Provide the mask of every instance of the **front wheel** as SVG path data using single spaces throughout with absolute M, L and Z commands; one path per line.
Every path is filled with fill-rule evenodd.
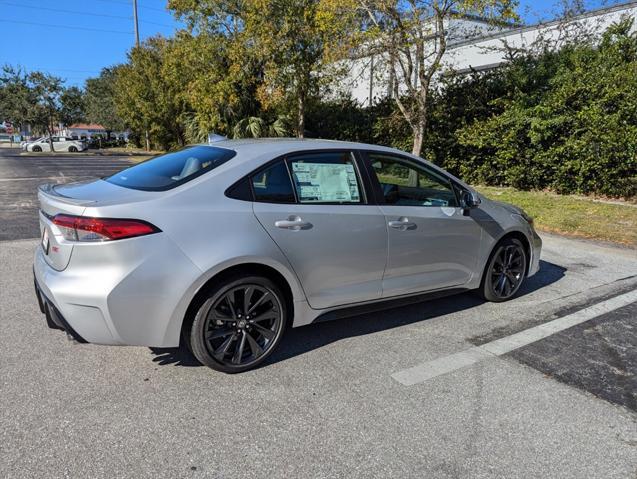
M 221 372 L 232 373 L 242 372 L 258 366 L 272 353 L 280 341 L 284 331 L 287 319 L 287 311 L 285 299 L 279 288 L 268 278 L 257 276 L 243 276 L 226 281 L 212 288 L 203 298 L 190 327 L 184 332 L 184 336 L 193 354 L 201 363 Z
M 74 146 L 70 146 L 68 149 L 68 151 L 73 153 L 78 152 L 78 148 Z
M 42 152 L 42 148 L 39 146 L 34 146 L 32 149 L 33 152 Z
M 479 292 L 483 299 L 494 302 L 502 302 L 510 299 L 517 293 L 523 282 L 526 275 L 527 261 L 526 252 L 523 245 L 518 239 L 508 238 L 500 242 L 495 248 L 490 257 L 484 272 Z

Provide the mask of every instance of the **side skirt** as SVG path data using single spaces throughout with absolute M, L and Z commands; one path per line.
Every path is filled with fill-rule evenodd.
M 420 293 L 413 295 L 395 297 L 363 304 L 348 306 L 341 308 L 328 311 L 317 316 L 310 324 L 335 320 L 391 309 L 445 297 L 465 292 L 470 290 L 470 288 L 451 288 L 453 289 L 442 290 L 425 293 Z

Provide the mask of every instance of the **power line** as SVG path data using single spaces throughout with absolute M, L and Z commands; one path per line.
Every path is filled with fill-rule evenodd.
M 174 28 L 176 26 L 156 22 L 152 21 L 144 20 L 139 20 L 140 23 L 166 27 L 170 28 Z
M 132 18 L 129 16 L 113 15 L 109 14 L 80 12 L 71 10 L 60 9 L 43 7 L 27 5 L 12 3 L 0 0 L 1 4 L 21 8 L 23 8 L 41 11 L 49 11 L 57 13 L 63 13 L 75 15 L 86 16 L 100 17 L 118 19 L 130 20 Z M 173 28 L 171 25 L 155 22 L 149 21 L 140 21 L 140 23 L 146 23 L 169 28 Z
M 42 11 L 49 11 L 59 13 L 64 13 L 85 16 L 91 16 L 111 18 L 120 19 L 125 19 L 129 21 L 130 17 L 115 15 L 95 13 L 88 13 L 62 9 L 42 7 L 26 5 L 2 1 L 2 5 L 7 5 L 22 8 L 24 8 Z
M 89 31 L 96 32 L 108 33 L 125 34 L 129 35 L 134 32 L 128 31 L 121 31 L 115 30 L 99 29 L 84 27 L 64 25 L 44 24 L 46 23 L 28 22 L 19 20 L 5 19 L 0 19 L 0 22 L 7 23 L 28 25 L 45 27 L 75 30 Z
M 56 71 L 68 72 L 77 73 L 97 73 L 101 70 L 78 70 L 74 69 L 56 68 L 45 68 L 45 70 Z
M 131 7 L 131 3 L 129 2 L 115 0 L 96 0 L 98 1 L 108 3 L 124 5 Z M 147 10 L 152 10 L 157 11 L 166 12 L 166 9 L 162 9 L 154 7 L 144 6 L 146 5 L 141 5 L 139 6 Z

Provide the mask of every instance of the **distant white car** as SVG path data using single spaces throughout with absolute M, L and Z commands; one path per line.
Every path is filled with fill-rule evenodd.
M 53 143 L 53 148 L 55 152 L 77 152 L 87 150 L 87 145 L 80 140 L 75 140 L 69 137 L 60 136 L 52 137 Z M 31 142 L 27 142 L 22 145 L 22 150 L 30 152 L 50 152 L 51 148 L 48 137 L 43 137 Z

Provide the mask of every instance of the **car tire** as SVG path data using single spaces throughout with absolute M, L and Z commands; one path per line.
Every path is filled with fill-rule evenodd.
M 248 275 L 229 277 L 212 286 L 200 296 L 192 309 L 194 316 L 191 321 L 186 322 L 183 334 L 184 341 L 196 359 L 203 364 L 213 369 L 226 373 L 237 373 L 252 369 L 263 363 L 277 347 L 285 331 L 288 317 L 287 303 L 279 287 L 267 277 Z
M 39 146 L 35 146 L 32 148 L 32 152 L 42 152 L 42 148 Z
M 69 152 L 74 153 L 78 152 L 78 148 L 74 146 L 70 146 L 68 149 Z
M 527 268 L 527 256 L 526 251 L 522 242 L 514 238 L 505 238 L 496 245 L 492 252 L 486 265 L 478 292 L 484 300 L 492 302 L 502 302 L 513 298 L 522 285 L 526 276 Z

